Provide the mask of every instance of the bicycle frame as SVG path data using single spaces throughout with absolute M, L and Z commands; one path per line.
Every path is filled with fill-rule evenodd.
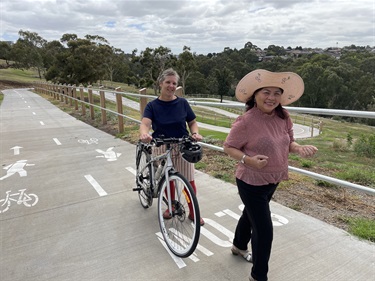
M 170 197 L 171 193 L 170 190 L 169 175 L 170 171 L 174 171 L 174 168 L 171 155 L 173 148 L 171 148 L 171 144 L 166 144 L 166 152 L 160 155 L 154 156 L 151 155 L 151 159 L 150 159 L 142 170 L 143 171 L 148 168 L 149 164 L 151 167 L 151 187 L 155 193 L 155 189 L 158 189 L 158 183 L 159 181 L 162 177 L 163 174 L 166 179 L 167 185 L 167 192 L 168 198 L 172 198 Z M 156 163 L 162 161 L 162 160 L 166 160 L 166 162 L 163 166 L 161 173 L 159 180 L 155 178 L 155 168 L 154 163 Z M 168 205 L 171 209 L 171 200 L 169 200 Z M 148 144 L 144 144 L 145 146 Z M 158 190 L 156 191 L 159 192 Z

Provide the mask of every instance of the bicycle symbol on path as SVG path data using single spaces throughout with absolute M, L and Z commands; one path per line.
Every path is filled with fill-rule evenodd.
M 17 173 L 18 173 L 20 177 L 24 177 L 27 176 L 27 171 L 23 168 L 26 166 L 33 166 L 36 164 L 29 164 L 25 163 L 29 160 L 20 160 L 13 164 L 11 164 L 9 165 L 3 168 L 3 169 L 7 170 L 7 174 L 4 176 L 0 178 L 0 180 L 2 180 L 11 176 Z
M 78 142 L 82 144 L 98 144 L 98 139 L 96 138 L 91 138 L 87 140 L 85 139 L 79 139 Z
M 5 212 L 10 208 L 11 204 L 12 201 L 17 203 L 17 205 L 19 205 L 23 204 L 27 207 L 31 207 L 36 205 L 38 201 L 38 196 L 34 194 L 30 193 L 29 194 L 25 193 L 26 189 L 19 189 L 18 192 L 11 194 L 11 190 L 7 191 L 6 192 L 6 198 L 0 200 L 0 213 L 4 213 Z

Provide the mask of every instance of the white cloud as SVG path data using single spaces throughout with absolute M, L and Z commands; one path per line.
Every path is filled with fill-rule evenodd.
M 167 0 L 163 1 L 151 0 L 147 1 L 139 0 L 116 0 L 110 1 L 94 0 L 2 0 L 0 6 L 0 40 L 17 40 L 19 29 L 35 32 L 48 41 L 59 40 L 64 33 L 74 33 L 81 37 L 88 35 L 99 35 L 107 39 L 111 45 L 129 53 L 134 49 L 143 50 L 147 47 L 155 48 L 160 46 L 169 47 L 175 55 L 182 51 L 183 46 L 189 46 L 194 53 L 205 54 L 212 52 L 220 52 L 226 47 L 241 49 L 249 41 L 261 48 L 265 48 L 272 44 L 287 47 L 320 47 L 345 46 L 353 44 L 361 46 L 375 46 L 375 0 L 327 0 L 323 1 L 299 0 L 265 0 L 261 1 L 239 0 L 234 1 L 220 0 Z

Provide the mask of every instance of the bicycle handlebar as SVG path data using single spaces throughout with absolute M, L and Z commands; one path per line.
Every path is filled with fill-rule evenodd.
M 154 146 L 158 147 L 165 144 L 183 144 L 195 142 L 195 140 L 190 136 L 184 136 L 180 138 L 171 137 L 165 138 L 163 137 L 153 138 L 150 143 L 151 144 L 156 145 Z

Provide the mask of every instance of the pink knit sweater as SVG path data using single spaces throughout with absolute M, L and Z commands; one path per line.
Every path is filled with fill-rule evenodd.
M 257 155 L 264 155 L 269 157 L 267 165 L 261 169 L 250 167 L 243 164 L 239 163 L 236 170 L 236 177 L 249 184 L 258 186 L 273 183 L 277 183 L 288 178 L 288 161 L 289 147 L 290 143 L 294 141 L 293 130 L 293 124 L 286 110 L 287 119 L 282 119 L 275 114 L 269 115 L 264 113 L 256 107 L 254 107 L 238 117 L 232 125 L 231 131 L 228 135 L 224 145 L 228 147 L 234 147 L 251 157 Z

